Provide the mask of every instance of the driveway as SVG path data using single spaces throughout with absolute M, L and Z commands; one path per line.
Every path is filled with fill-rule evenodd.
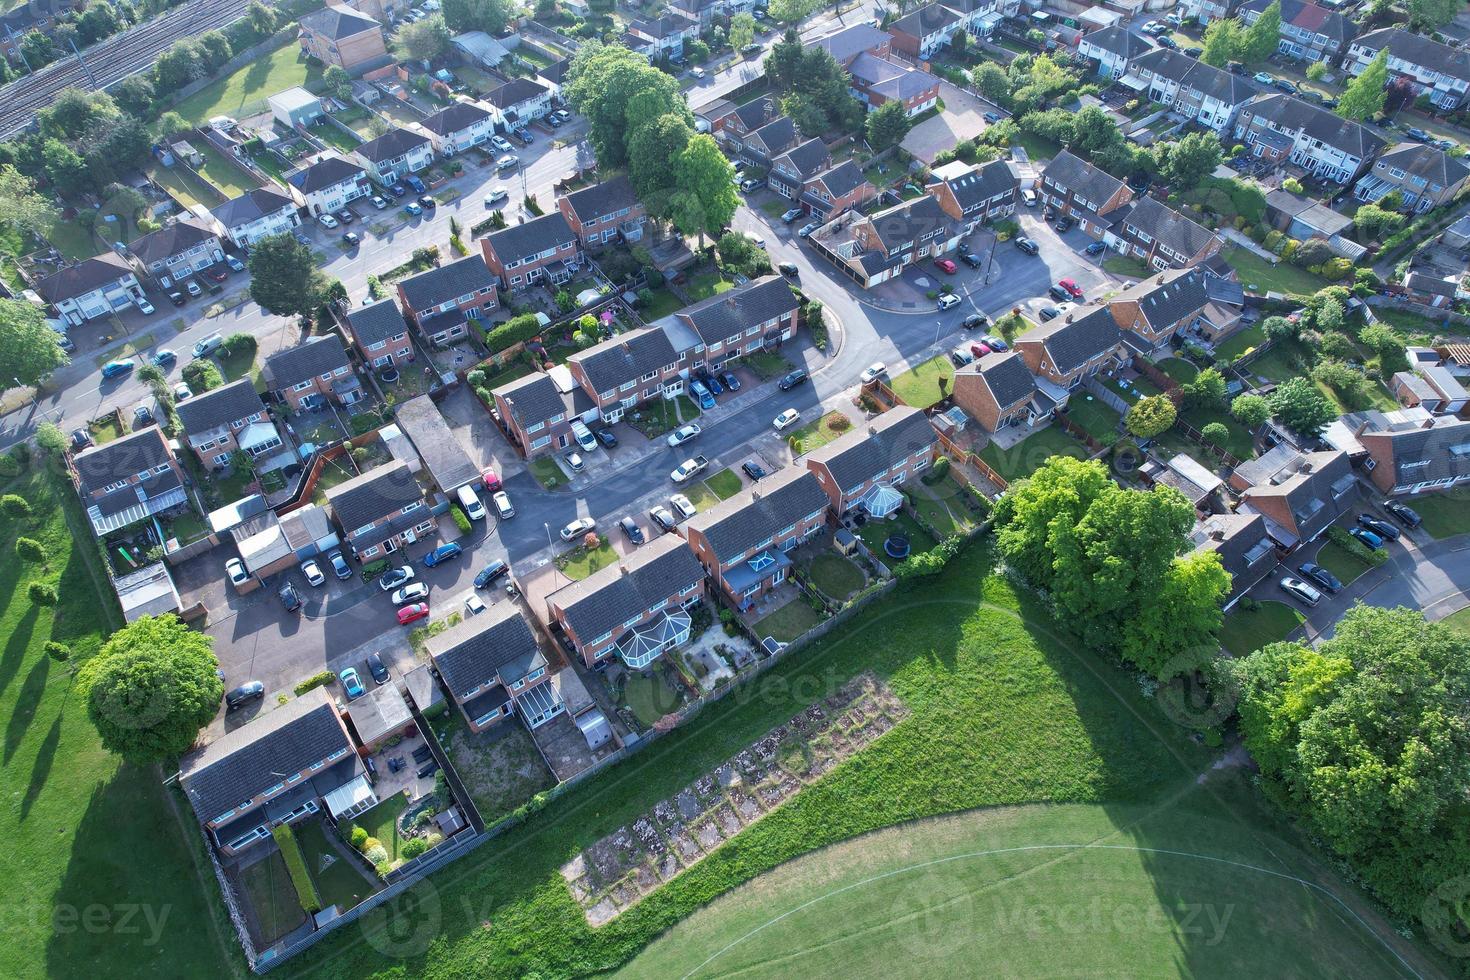
M 937 115 L 925 120 L 910 130 L 901 143 L 902 149 L 931 166 L 936 156 L 943 151 L 952 150 L 958 142 L 974 138 L 983 133 L 989 125 L 983 118 L 985 113 L 995 113 L 1003 118 L 1008 115 L 1004 110 L 974 94 L 958 87 L 947 81 L 941 80 L 939 94 L 945 108 Z
M 1384 608 L 1402 606 L 1421 610 L 1430 621 L 1440 619 L 1470 604 L 1470 535 L 1419 543 L 1410 542 L 1407 548 L 1403 542 L 1388 545 L 1392 557 L 1382 565 L 1370 569 L 1335 596 L 1329 596 L 1308 612 L 1302 630 L 1308 640 L 1332 637 L 1338 620 L 1357 602 Z

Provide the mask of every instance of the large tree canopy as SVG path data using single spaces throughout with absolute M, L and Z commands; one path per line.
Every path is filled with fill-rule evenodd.
M 319 305 L 325 295 L 326 279 L 317 267 L 311 249 L 287 232 L 261 238 L 252 247 L 249 260 L 251 298 L 270 313 L 285 316 L 309 314 Z
M 164 761 L 183 753 L 192 745 L 200 729 L 214 717 L 224 691 L 210 637 L 188 627 L 172 615 L 142 617 L 112 635 L 97 655 L 80 670 L 77 683 L 85 694 L 88 712 L 106 748 L 134 762 L 147 763 Z
M 606 170 L 624 168 L 629 162 L 628 144 L 637 128 L 671 113 L 685 120 L 692 127 L 693 120 L 676 80 L 648 64 L 644 58 L 620 46 L 588 42 L 581 47 L 573 60 L 565 90 L 568 101 L 590 121 L 589 135 L 600 166 Z
M 30 303 L 0 299 L 0 391 L 8 390 L 16 385 L 31 386 L 42 381 L 58 368 L 68 363 L 68 358 L 60 346 L 60 336 L 45 321 L 42 311 Z

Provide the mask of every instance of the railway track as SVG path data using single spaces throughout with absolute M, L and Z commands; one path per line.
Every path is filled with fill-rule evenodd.
M 10 138 L 30 126 L 37 111 L 49 105 L 57 93 L 66 88 L 102 89 L 151 66 L 159 55 L 178 40 L 221 28 L 243 16 L 248 0 L 191 0 L 187 4 L 84 50 L 80 61 L 74 54 L 0 89 L 0 139 Z

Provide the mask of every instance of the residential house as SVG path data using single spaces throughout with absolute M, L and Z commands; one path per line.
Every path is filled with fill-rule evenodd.
M 574 582 L 550 594 L 546 599 L 550 621 L 560 628 L 589 669 L 615 655 L 631 670 L 645 670 L 659 655 L 688 641 L 691 629 L 691 610 L 703 600 L 705 569 L 681 536 L 663 535 L 578 582 Z
M 300 222 L 296 204 L 288 197 L 277 191 L 264 188 L 256 188 L 213 209 L 211 213 L 229 239 L 238 247 L 249 247 L 262 238 L 291 231 L 299 226 Z
M 312 337 L 296 346 L 283 348 L 265 359 L 261 373 L 269 391 L 278 399 L 285 402 L 293 412 L 321 408 L 329 398 L 341 404 L 351 404 L 363 398 L 362 385 L 351 366 L 345 344 L 339 334 L 329 333 Z
M 467 336 L 470 321 L 479 321 L 498 307 L 496 279 L 481 257 L 471 255 L 400 280 L 397 289 L 402 310 L 409 321 L 417 327 L 426 341 L 433 346 L 443 347 Z
M 776 157 L 795 147 L 801 140 L 801 135 L 793 121 L 783 115 L 778 117 L 741 138 L 739 142 L 739 153 L 747 162 L 762 168 L 768 168 Z
M 1240 496 L 1242 507 L 1266 517 L 1269 535 L 1283 548 L 1288 550 L 1316 538 L 1340 517 L 1351 512 L 1357 499 L 1357 484 L 1346 453 L 1334 450 L 1305 453 L 1283 443 L 1258 458 L 1242 462 L 1232 472 L 1228 483 Z
M 1352 228 L 1352 219 L 1313 199 L 1278 188 L 1267 192 L 1266 197 L 1267 208 L 1266 217 L 1270 225 L 1299 240 L 1318 238 L 1328 242 Z M 1360 187 L 1369 176 L 1365 175 L 1359 182 Z
M 1190 340 L 1212 340 L 1227 336 L 1239 326 L 1244 296 L 1237 283 L 1234 290 L 1218 289 L 1219 277 L 1199 267 L 1166 271 L 1140 281 L 1109 297 L 1106 302 L 1117 326 L 1124 331 L 1124 343 L 1137 352 L 1149 356 L 1168 349 L 1178 335 Z
M 394 412 L 395 422 L 412 443 L 423 465 L 423 470 L 437 489 L 447 496 L 452 495 L 462 487 L 480 483 L 482 471 L 470 457 L 429 394 L 421 394 L 399 403 Z
M 1150 101 L 1168 106 L 1175 112 L 1219 134 L 1226 134 L 1242 108 L 1262 92 L 1253 79 L 1214 67 L 1177 51 L 1159 48 L 1133 58 L 1121 84 L 1147 95 Z
M 302 130 L 321 122 L 325 114 L 321 97 L 301 87 L 292 87 L 269 97 L 267 101 L 272 117 L 276 123 L 288 130 Z
M 1065 404 L 1066 392 L 1048 384 L 1051 389 L 1059 394 L 1059 399 L 1045 392 L 1019 353 L 1010 351 L 986 354 L 955 372 L 952 388 L 952 399 L 955 405 L 977 421 L 987 432 L 995 432 L 1010 426 L 1031 426 L 1050 419 L 1059 401 Z
M 1368 477 L 1379 490 L 1389 495 L 1411 495 L 1446 489 L 1470 483 L 1470 421 L 1453 415 L 1435 415 L 1425 406 L 1386 413 L 1371 410 L 1344 416 L 1335 425 L 1351 429 L 1366 455 L 1362 463 Z
M 885 518 L 900 507 L 903 499 L 896 489 L 927 470 L 937 456 L 938 438 L 936 431 L 922 410 L 900 405 L 843 434 L 832 442 L 813 451 L 804 458 L 805 465 L 814 474 L 830 502 L 832 513 L 840 518 L 859 505 L 873 518 Z
M 565 381 L 559 381 L 553 374 L 536 372 L 492 390 L 492 395 L 511 444 L 524 456 L 531 457 L 548 450 L 558 451 L 570 448 L 575 441 L 570 431 L 570 421 L 577 417 L 587 422 L 600 416 L 600 408 L 567 371 Z
M 793 564 L 787 553 L 823 531 L 830 500 L 813 473 L 799 467 L 787 467 L 690 519 L 683 528 L 689 545 L 728 602 L 745 610 L 785 580 Z
M 346 5 L 363 14 L 376 20 L 381 24 L 388 24 L 398 20 L 408 13 L 410 5 L 407 0 L 341 0 Z
M 183 440 L 207 469 L 218 469 L 229 466 L 234 452 L 244 452 L 254 459 L 282 448 L 283 441 L 251 379 L 243 378 L 176 403 L 175 412 L 183 431 Z
M 484 102 L 493 107 L 498 127 L 507 131 L 523 127 L 545 116 L 551 111 L 554 89 L 544 82 L 525 77 L 517 77 L 484 96 Z
M 1263 515 L 1246 511 L 1239 513 L 1212 514 L 1203 519 L 1191 534 L 1191 541 L 1196 552 L 1213 551 L 1218 555 L 1222 566 L 1231 578 L 1231 589 L 1222 607 L 1228 612 L 1247 591 L 1262 580 L 1278 563 L 1277 547 L 1267 532 L 1267 524 Z
M 897 276 L 909 265 L 946 254 L 957 246 L 963 233 L 963 225 L 945 213 L 935 196 L 925 195 L 870 215 L 855 215 L 851 220 L 839 219 L 814 232 L 809 239 L 817 251 L 866 289 Z
M 1367 32 L 1353 41 L 1343 62 L 1344 70 L 1351 76 L 1359 76 L 1385 47 L 1389 52 L 1387 63 L 1391 81 L 1401 80 L 1410 84 L 1417 96 L 1427 96 L 1438 110 L 1452 111 L 1463 107 L 1470 89 L 1470 52 L 1397 27 L 1389 27 Z
M 177 779 L 211 841 L 222 856 L 233 857 L 258 842 L 271 840 L 273 827 L 321 814 L 344 822 L 378 803 L 360 756 L 329 692 L 324 688 L 315 688 L 227 732 L 182 759 Z
M 484 31 L 469 31 L 453 36 L 451 43 L 465 63 L 492 69 L 497 68 L 512 52 L 501 39 L 494 38 Z
M 866 178 L 860 166 L 850 159 L 818 174 L 808 180 L 800 200 L 812 214 L 821 217 L 829 217 L 850 210 L 856 210 L 878 196 L 878 191 Z
M 385 298 L 354 309 L 346 316 L 347 330 L 364 362 L 376 370 L 392 367 L 402 368 L 414 361 L 415 356 L 406 321 L 397 303 L 391 298 Z
M 187 217 L 145 235 L 130 244 L 128 250 L 142 272 L 164 288 L 170 288 L 175 281 L 181 281 L 224 260 L 223 244 L 213 229 L 197 218 Z
M 567 366 L 576 381 L 597 405 L 602 420 L 609 423 L 619 421 L 628 410 L 659 397 L 673 397 L 684 390 L 689 350 L 677 350 L 661 325 L 627 331 L 568 357 Z
M 929 60 L 942 48 L 950 44 L 956 32 L 962 29 L 962 17 L 949 7 L 940 3 L 932 3 L 917 9 L 893 21 L 888 28 L 894 51 L 917 60 Z
M 830 166 L 830 154 L 823 140 L 815 138 L 801 143 L 773 159 L 767 180 L 772 190 L 789 200 L 795 200 L 800 196 L 809 180 Z
M 665 58 L 679 58 L 683 56 L 685 42 L 698 39 L 700 31 L 700 21 L 672 11 L 655 18 L 636 19 L 629 25 L 626 36 L 635 43 L 628 45 L 655 62 Z
M 1450 368 L 1438 363 L 1414 364 L 1412 370 L 1394 373 L 1390 387 L 1401 405 L 1408 408 L 1422 407 L 1434 415 L 1463 415 L 1470 400 L 1470 393 Z
M 428 136 L 435 152 L 442 157 L 450 158 L 459 153 L 487 142 L 495 130 L 495 116 L 484 108 L 468 100 L 459 100 L 424 119 L 419 125 Z
M 337 156 L 325 155 L 313 163 L 287 174 L 285 180 L 298 206 L 304 207 L 314 217 L 344 209 L 350 202 L 370 195 L 371 187 L 366 172 L 360 167 Z
M 1066 215 L 1076 220 L 1082 229 L 1095 238 L 1103 238 L 1111 224 L 1111 214 L 1132 201 L 1133 193 L 1124 182 L 1064 149 L 1044 167 L 1040 184 L 1043 199 L 1060 215 Z
M 1097 63 L 1096 73 L 1105 78 L 1118 79 L 1126 73 L 1134 60 L 1154 50 L 1150 41 L 1120 25 L 1114 25 L 1086 34 L 1077 43 L 1077 53 L 1082 57 Z
M 819 48 L 828 52 L 840 64 L 847 68 L 859 54 L 868 53 L 884 58 L 891 53 L 893 36 L 868 23 L 858 23 L 811 40 L 803 40 L 808 48 Z
M 1145 196 L 1115 214 L 1110 233 L 1104 238 L 1119 252 L 1138 259 L 1156 270 L 1179 269 L 1195 266 L 1221 251 L 1224 243 L 1215 233 L 1150 196 Z
M 78 492 L 94 531 L 99 537 L 188 504 L 183 472 L 159 426 L 148 426 L 113 441 L 83 450 L 72 458 Z
M 1124 344 L 1124 337 L 1107 306 L 1076 309 L 1017 338 L 1015 348 L 1033 373 L 1064 389 L 1075 390 L 1088 378 L 1101 374 L 1112 375 L 1132 358 Z
M 1149 457 L 1138 470 L 1137 476 L 1144 486 L 1152 489 L 1163 486 L 1176 490 L 1190 503 L 1200 518 L 1207 516 L 1220 502 L 1219 492 L 1224 485 L 1224 480 L 1211 469 L 1185 453 L 1177 453 L 1162 462 Z
M 1185 17 L 1193 17 L 1202 25 L 1207 25 L 1215 21 L 1229 16 L 1233 0 L 1183 0 L 1178 9 Z
M 851 90 L 870 112 L 891 101 L 903 102 L 907 118 L 911 119 L 937 106 L 939 101 L 940 80 L 928 72 L 902 62 L 897 56 L 883 57 L 864 52 L 860 54 L 847 66 Z
M 784 278 L 776 275 L 767 275 L 694 304 L 672 315 L 670 319 L 699 338 L 689 355 L 691 361 L 702 359 L 711 369 L 723 367 L 742 355 L 777 347 L 794 337 L 799 301 Z
M 1363 125 L 1343 118 L 1327 110 L 1283 94 L 1266 94 L 1251 100 L 1241 110 L 1235 126 L 1235 138 L 1245 143 L 1256 156 L 1274 159 L 1284 155 L 1293 163 L 1319 178 L 1341 184 L 1353 181 L 1385 146 L 1385 141 Z
M 387 51 L 380 22 L 347 7 L 330 5 L 299 18 L 301 51 L 328 66 L 339 66 L 355 76 L 390 63 L 391 59 Z
M 562 712 L 563 706 L 550 681 L 551 673 L 533 632 L 514 603 L 501 603 L 427 640 L 427 653 L 447 692 L 472 732 L 481 732 L 512 716 L 518 706 L 528 727 L 534 729 Z
M 123 258 L 112 252 L 106 252 L 55 273 L 34 283 L 34 291 L 52 307 L 67 325 L 74 326 L 95 318 L 126 309 L 146 298 L 132 267 Z
M 50 37 L 58 20 L 77 9 L 78 5 L 74 0 L 25 0 L 0 15 L 0 53 L 13 62 L 20 61 L 21 42 L 25 36 L 33 31 Z
M 583 257 L 578 236 L 562 211 L 558 210 L 492 233 L 481 240 L 485 264 L 499 279 L 499 284 L 514 292 L 546 279 L 553 285 L 569 281 L 580 267 Z
M 361 563 L 392 554 L 434 532 L 437 521 L 424 499 L 424 493 L 407 465 L 399 460 L 376 468 L 326 491 L 327 500 L 345 542 Z
M 712 132 L 721 143 L 735 151 L 739 151 L 745 137 L 782 116 L 778 99 L 770 95 L 763 95 L 738 106 L 733 106 L 723 99 L 718 109 L 710 112 L 708 119 Z
M 434 160 L 433 145 L 426 136 L 400 128 L 395 128 L 376 138 L 361 144 L 353 151 L 353 155 L 375 181 L 385 186 L 394 184 L 406 175 L 426 169 Z
M 1442 271 L 1431 269 L 1413 269 L 1405 276 L 1403 286 L 1405 295 L 1415 302 L 1438 309 L 1448 308 L 1457 300 L 1459 292 L 1459 276 L 1446 276 Z
M 594 249 L 613 241 L 637 242 L 641 240 L 648 213 L 634 192 L 627 176 L 619 175 L 608 180 L 571 192 L 558 199 L 557 206 L 584 248 Z
M 1385 151 L 1359 179 L 1354 188 L 1354 195 L 1358 201 L 1376 203 L 1391 192 L 1398 192 L 1403 198 L 1404 210 L 1419 214 L 1450 203 L 1465 185 L 1470 169 L 1461 158 L 1451 157 L 1439 148 L 1404 141 Z
M 674 0 L 669 5 L 670 9 L 677 14 L 698 22 L 700 32 L 709 31 L 717 18 L 730 17 L 737 13 L 753 10 L 755 6 L 755 0 Z
M 978 225 L 1008 217 L 1015 211 L 1019 185 L 1019 180 L 1008 162 L 998 160 L 972 166 L 956 160 L 932 169 L 933 179 L 925 188 L 949 217 L 963 224 L 966 232 L 972 231 Z
M 1349 43 L 1357 33 L 1357 27 L 1349 18 L 1323 6 L 1301 0 L 1274 0 L 1280 3 L 1280 18 L 1278 51 L 1297 60 L 1333 62 L 1348 49 Z M 1245 0 L 1237 9 L 1236 15 L 1248 26 L 1255 23 L 1273 0 Z

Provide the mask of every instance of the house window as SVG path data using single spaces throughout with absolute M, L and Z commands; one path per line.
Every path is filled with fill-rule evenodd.
M 368 559 L 377 555 L 379 550 L 378 546 L 373 546 L 361 552 L 360 557 L 364 559 Z

